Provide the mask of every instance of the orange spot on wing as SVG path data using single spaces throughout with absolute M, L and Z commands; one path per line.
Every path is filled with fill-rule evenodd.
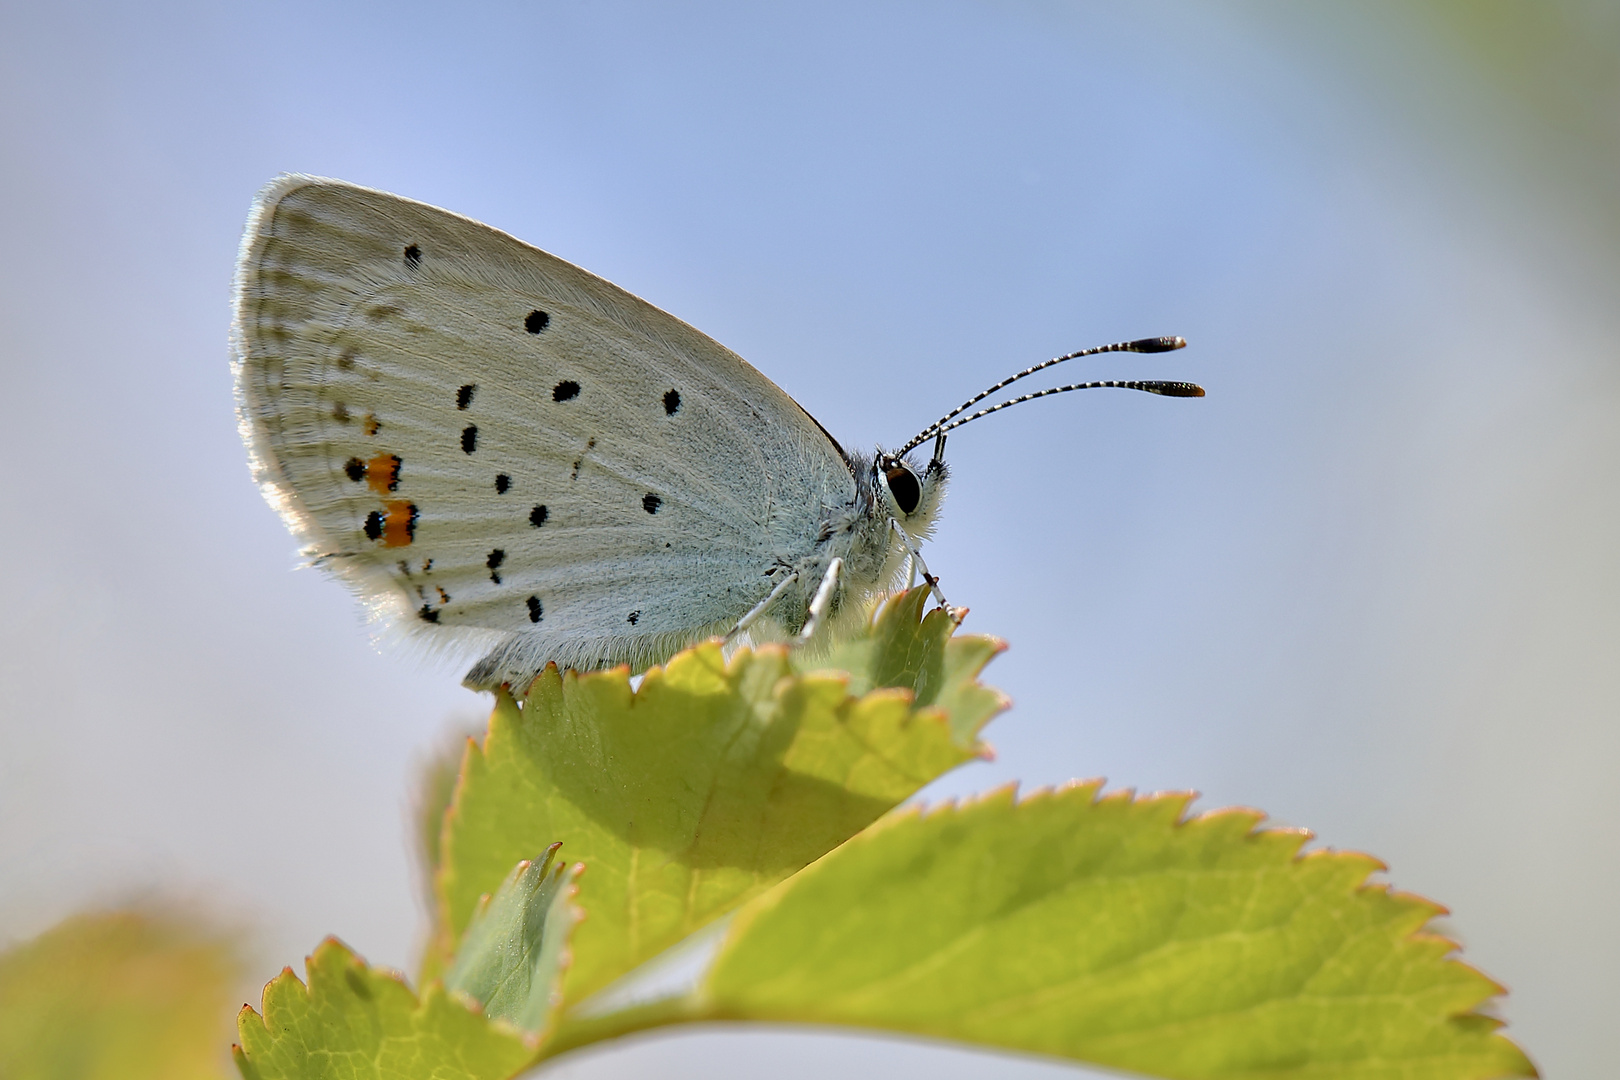
M 386 513 L 384 518 L 383 545 L 390 548 L 407 546 L 413 542 L 415 525 L 418 514 L 415 504 L 404 501 L 391 501 L 384 504 Z
M 367 481 L 370 488 L 380 495 L 397 489 L 402 460 L 396 455 L 382 454 L 367 460 Z

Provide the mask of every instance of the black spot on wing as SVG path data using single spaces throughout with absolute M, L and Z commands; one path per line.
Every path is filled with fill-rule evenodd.
M 477 447 L 478 429 L 475 425 L 469 425 L 461 432 L 461 450 L 468 455 L 474 453 Z
M 486 561 L 486 565 L 490 572 L 491 581 L 499 586 L 501 579 L 497 569 L 503 564 L 505 557 L 505 550 L 496 548 L 490 551 Z
M 556 384 L 553 390 L 553 400 L 559 402 L 570 400 L 578 396 L 581 388 L 578 382 L 571 380 L 563 380 Z
M 358 482 L 364 480 L 367 474 L 367 467 L 361 459 L 355 457 L 350 459 L 345 463 L 344 472 L 351 481 Z
M 509 490 L 511 483 L 511 478 L 506 474 L 502 473 L 496 475 L 495 482 L 495 487 L 498 494 L 504 494 Z
M 456 401 L 458 410 L 465 410 L 471 403 L 475 392 L 477 388 L 475 384 L 465 384 L 460 387 L 457 392 Z
M 431 607 L 431 605 L 424 603 L 417 613 L 422 620 L 431 623 L 439 623 L 439 612 Z
M 538 528 L 542 527 L 548 519 L 549 514 L 547 506 L 543 505 L 537 505 L 530 511 L 529 520 L 531 526 Z
M 674 389 L 670 389 L 663 396 L 662 400 L 666 415 L 674 415 L 679 409 L 681 405 L 681 396 L 678 391 Z
M 528 333 L 538 335 L 548 327 L 550 320 L 549 314 L 541 310 L 536 309 L 531 311 L 524 319 L 524 328 Z
M 645 511 L 649 514 L 657 514 L 662 505 L 663 501 L 657 494 L 649 493 L 642 498 L 642 505 Z
M 632 625 L 638 624 L 637 623 L 641 614 L 640 610 L 630 612 L 627 618 L 627 622 Z
M 421 260 L 421 252 L 419 246 L 413 243 L 404 248 L 404 258 L 408 266 L 412 269 L 419 267 Z
M 384 517 L 382 513 L 377 511 L 372 511 L 367 515 L 363 528 L 367 538 L 375 541 L 382 537 L 384 529 Z
M 540 600 L 537 596 L 531 595 L 526 601 L 530 623 L 536 623 L 540 622 L 543 616 L 543 606 Z

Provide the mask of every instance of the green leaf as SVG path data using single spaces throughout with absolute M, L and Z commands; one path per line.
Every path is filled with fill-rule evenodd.
M 192 920 L 173 914 L 125 912 L 73 916 L 37 938 L 0 955 L 0 1076 L 8 1080 L 196 1080 L 219 1076 L 230 1008 L 229 985 L 235 978 L 236 961 L 227 947 Z
M 454 738 L 445 740 L 419 764 L 414 785 L 412 812 L 418 869 L 429 912 L 438 906 L 437 882 L 440 867 L 444 826 L 471 735 L 458 733 Z M 430 926 L 425 947 L 421 949 L 416 981 L 419 986 L 441 976 L 452 957 L 436 946 L 436 930 Z
M 942 608 L 921 615 L 930 591 L 923 586 L 898 595 L 877 614 L 864 633 L 846 638 L 819 661 L 808 654 L 793 656 L 795 670 L 835 670 L 847 674 L 849 694 L 860 697 L 882 687 L 911 689 L 916 709 L 931 707 L 942 711 L 958 745 L 977 747 L 977 735 L 987 721 L 1010 705 L 1004 694 L 977 681 L 982 669 L 1007 646 L 999 639 L 985 635 L 954 635 L 956 624 Z
M 737 651 L 728 664 L 714 641 L 680 653 L 664 669 L 652 668 L 634 693 L 624 669 L 580 675 L 548 668 L 531 686 L 521 711 L 509 696 L 499 694 L 485 743 L 470 747 L 445 829 L 438 945 L 446 956 L 472 915 L 480 895 L 494 888 L 517 860 L 557 840 L 587 868 L 579 883 L 579 902 L 590 914 L 577 930 L 564 998 L 576 1002 L 838 845 L 945 771 L 984 752 L 976 733 L 1006 702 L 1000 694 L 976 684 L 976 675 L 1002 645 L 989 638 L 951 638 L 954 625 L 943 612 L 920 618 L 926 594 L 920 589 L 895 597 L 865 632 L 824 662 L 850 663 L 855 671 L 806 670 L 812 662 L 779 646 Z
M 265 987 L 262 1016 L 245 1005 L 238 1017 L 240 1044 L 235 1050 L 237 1065 L 246 1080 L 505 1080 L 535 1057 L 535 1043 L 507 1025 L 493 1023 L 433 982 L 419 999 L 396 973 L 372 969 L 339 942 L 327 938 L 306 961 L 307 987 L 288 968 Z
M 1528 1061 L 1477 1008 L 1502 988 L 1450 956 L 1456 944 L 1421 930 L 1442 909 L 1425 899 L 1364 884 L 1379 862 L 1358 853 L 1298 853 L 1309 834 L 1292 830 L 1258 830 L 1259 812 L 1232 809 L 1183 820 L 1189 795 L 1097 797 L 1097 781 L 1017 800 L 1009 788 L 962 806 L 899 814 L 852 841 L 739 913 L 699 995 L 710 1016 L 874 1027 L 1048 1054 L 1163 1077 L 1370 1080 L 1443 1080 L 1535 1075 Z
M 520 861 L 491 899 L 476 912 L 443 983 L 453 993 L 463 993 L 482 1006 L 485 1017 L 506 1021 L 535 1038 L 549 1030 L 561 997 L 561 978 L 568 959 L 567 942 L 578 912 L 569 903 L 575 891 L 568 868 L 554 862 L 560 844 L 552 844 L 540 861 Z
M 440 863 L 444 818 L 452 800 L 467 742 L 474 732 L 467 730 L 453 732 L 418 762 L 414 780 L 411 812 L 416 854 L 425 896 L 430 910 L 437 901 L 435 884 Z

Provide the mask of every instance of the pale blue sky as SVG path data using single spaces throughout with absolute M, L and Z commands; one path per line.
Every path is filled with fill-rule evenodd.
M 1265 5 L 1232 3 L 683 5 L 577 2 L 469 5 L 14 3 L 0 10 L 0 564 L 9 567 L 0 666 L 0 940 L 30 934 L 75 907 L 157 893 L 199 899 L 256 928 L 255 985 L 334 932 L 375 962 L 406 966 L 421 926 L 405 833 L 411 765 L 482 704 L 447 670 L 373 650 L 355 602 L 320 574 L 294 571 L 293 542 L 250 483 L 232 412 L 225 338 L 232 259 L 253 191 L 283 170 L 339 176 L 473 215 L 620 283 L 744 354 L 848 444 L 896 443 L 985 384 L 1049 355 L 1120 338 L 1178 332 L 1193 344 L 1174 356 L 1102 358 L 1083 375 L 1194 378 L 1210 390 L 1201 402 L 1098 393 L 1041 402 L 967 428 L 950 441 L 955 478 L 931 561 L 978 630 L 1011 642 L 986 676 L 1018 703 L 987 732 L 1000 757 L 945 778 L 932 795 L 1104 774 L 1116 786 L 1201 789 L 1205 806 L 1246 803 L 1389 862 L 1391 882 L 1447 903 L 1469 959 L 1513 989 L 1502 1011 L 1550 1076 L 1594 1075 L 1612 1060 L 1605 1021 L 1619 1003 L 1620 536 L 1616 265 L 1601 195 L 1560 186 L 1531 116 L 1473 76 L 1439 33 L 1389 19 L 1279 25 Z M 993 1064 L 971 1053 L 843 1037 L 690 1035 L 649 1040 L 566 1064 L 565 1076 L 978 1075 Z M 1026 1063 L 997 1072 L 1073 1077 L 1075 1069 Z

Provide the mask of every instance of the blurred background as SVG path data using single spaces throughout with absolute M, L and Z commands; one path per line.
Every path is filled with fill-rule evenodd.
M 1182 333 L 1192 347 L 1170 356 L 1100 358 L 1061 376 L 1189 378 L 1209 388 L 1201 402 L 1097 392 L 1035 403 L 952 436 L 954 483 L 931 561 L 973 629 L 1011 642 L 986 675 L 1017 703 L 987 731 L 1000 756 L 944 778 L 929 797 L 1102 774 L 1115 786 L 1200 789 L 1204 808 L 1240 802 L 1389 862 L 1391 882 L 1448 904 L 1467 959 L 1507 985 L 1509 1031 L 1555 1079 L 1607 1073 L 1620 990 L 1620 379 L 1620 6 L 1595 0 L 1377 0 L 1310 11 L 1275 2 L 682 4 L 12 3 L 0 5 L 0 831 L 0 945 L 19 942 L 84 907 L 177 901 L 252 933 L 233 1006 L 333 932 L 375 963 L 409 967 L 425 922 L 411 858 L 411 781 L 421 760 L 487 708 L 449 669 L 374 650 L 357 604 L 331 579 L 297 569 L 293 541 L 250 482 L 233 414 L 226 339 L 233 258 L 252 194 L 279 171 L 310 171 L 387 189 L 477 217 L 617 282 L 738 350 L 850 445 L 895 444 L 984 385 L 1049 355 L 1121 338 Z M 1073 1077 L 1083 1069 L 942 1047 L 804 1031 L 766 1036 L 709 1030 L 646 1039 L 560 1061 L 557 1077 L 966 1076 Z

